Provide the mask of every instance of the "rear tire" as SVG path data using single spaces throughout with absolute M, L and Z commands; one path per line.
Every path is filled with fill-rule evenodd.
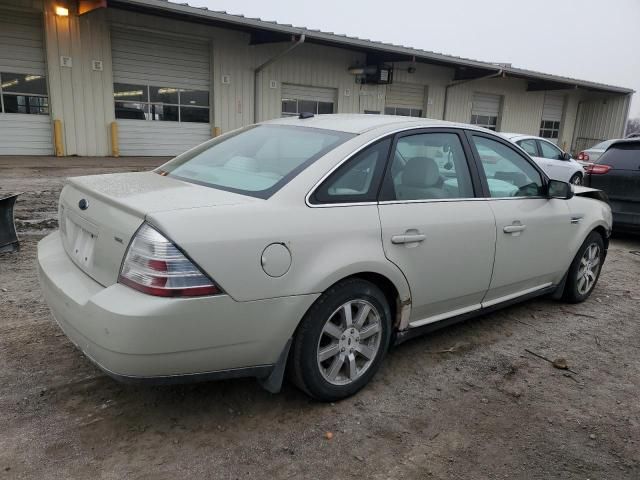
M 577 303 L 582 302 L 590 296 L 597 283 L 604 260 L 604 242 L 602 237 L 598 232 L 594 231 L 589 234 L 576 254 L 569 270 L 563 297 L 567 301 L 571 303 Z
M 295 335 L 290 360 L 292 379 L 299 388 L 315 399 L 326 402 L 339 400 L 354 394 L 366 385 L 378 370 L 388 349 L 391 333 L 391 311 L 383 292 L 373 283 L 357 278 L 351 278 L 338 283 L 325 292 L 305 315 Z
M 574 185 L 583 185 L 583 175 L 579 173 L 575 173 L 570 179 L 570 183 Z

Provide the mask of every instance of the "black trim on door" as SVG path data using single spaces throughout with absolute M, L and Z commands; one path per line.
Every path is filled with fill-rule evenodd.
M 477 170 L 477 166 L 465 135 L 464 130 L 455 128 L 431 128 L 427 127 L 403 131 L 394 135 L 393 141 L 388 155 L 386 167 L 378 196 L 378 201 L 396 201 L 394 188 L 390 173 L 397 144 L 400 138 L 422 134 L 430 134 L 445 133 L 454 134 L 458 137 L 463 149 L 467 166 L 470 174 L 472 186 L 474 193 L 474 198 L 479 198 L 483 197 L 483 189 L 480 176 Z
M 548 186 L 549 178 L 545 172 L 524 152 L 517 148 L 509 141 L 497 135 L 490 134 L 474 130 L 465 130 L 466 139 L 470 148 L 473 153 L 473 157 L 476 167 L 480 174 L 480 179 L 483 190 L 483 196 L 487 198 L 492 198 L 490 192 L 485 172 L 478 152 L 472 137 L 474 136 L 483 137 L 497 142 L 510 149 L 529 163 L 541 176 L 544 191 L 548 191 Z M 516 197 L 521 199 L 530 198 L 540 198 L 539 196 L 535 197 Z

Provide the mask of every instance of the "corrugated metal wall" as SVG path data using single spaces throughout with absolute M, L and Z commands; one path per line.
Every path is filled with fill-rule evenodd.
M 4 9 L 0 8 L 0 72 L 39 75 L 46 75 L 46 70 L 44 46 L 42 16 L 41 12 L 30 12 Z M 47 155 L 53 152 L 51 120 L 50 115 L 21 114 L 13 113 L 0 113 L 0 155 Z
M 575 140 L 572 146 L 575 151 L 581 150 L 587 148 L 600 141 L 609 139 L 622 137 L 624 131 L 630 98 L 629 96 L 617 96 L 593 95 L 589 98 L 583 99 L 580 103 L 577 123 L 575 133 Z
M 258 113 L 257 117 L 258 121 L 281 117 L 282 83 L 337 89 L 337 112 L 344 113 L 360 112 L 359 87 L 355 82 L 355 77 L 347 72 L 348 67 L 364 62 L 364 55 L 341 49 L 309 44 L 303 44 L 288 55 L 280 59 L 260 72 L 258 76 Z M 283 44 L 256 46 L 254 60 L 256 66 L 284 50 L 289 45 Z
M 450 87 L 448 96 L 447 105 L 446 120 L 466 123 L 470 121 L 474 93 L 502 95 L 502 102 L 499 125 L 499 131 L 538 135 L 544 100 L 544 92 L 526 92 L 527 82 L 523 80 L 507 78 L 495 78 L 468 82 L 456 86 Z
M 347 68 L 365 64 L 365 54 L 355 51 L 306 43 L 261 72 L 254 86 L 254 69 L 264 61 L 288 47 L 289 43 L 250 45 L 250 34 L 196 23 L 114 9 L 100 9 L 82 16 L 57 17 L 52 13 L 56 0 L 43 0 L 45 7 L 45 34 L 52 117 L 64 120 L 66 154 L 101 155 L 110 154 L 109 125 L 114 119 L 113 80 L 110 29 L 135 27 L 140 29 L 139 38 L 143 40 L 146 33 L 171 33 L 196 37 L 210 42 L 210 90 L 213 112 L 213 126 L 224 132 L 252 123 L 254 119 L 254 92 L 258 93 L 257 120 L 281 116 L 281 84 L 285 83 L 337 89 L 337 112 L 384 111 L 387 87 L 383 85 L 358 85 Z M 496 78 L 469 82 L 449 87 L 445 119 L 462 122 L 470 121 L 473 93 L 497 94 L 503 97 L 501 112 L 501 130 L 538 135 L 544 101 L 544 92 L 526 92 L 526 80 Z M 425 89 L 426 118 L 443 118 L 446 86 L 453 80 L 454 69 L 447 67 L 404 62 L 394 64 L 394 82 L 419 85 Z M 594 105 L 582 105 L 581 135 L 621 131 L 624 120 L 624 100 L 612 98 L 612 103 L 602 111 Z M 560 145 L 575 139 L 574 130 L 580 100 L 594 100 L 583 91 L 566 92 L 567 97 L 560 135 Z M 60 55 L 73 57 L 73 68 L 60 67 Z M 102 60 L 103 71 L 94 71 L 91 67 L 91 60 Z M 607 128 L 589 126 L 595 121 L 607 123 Z M 31 0 L 18 0 L 25 4 L 32 4 Z
M 100 9 L 86 14 L 80 17 L 75 16 L 61 17 L 54 14 L 55 4 L 51 1 L 45 1 L 45 35 L 47 46 L 47 63 L 49 80 L 51 113 L 53 119 L 59 119 L 63 121 L 65 155 L 110 155 L 110 148 L 108 134 L 108 126 L 114 118 L 110 36 L 106 10 Z M 72 68 L 60 66 L 60 56 L 68 56 L 72 58 Z M 102 60 L 103 71 L 92 69 L 92 60 Z

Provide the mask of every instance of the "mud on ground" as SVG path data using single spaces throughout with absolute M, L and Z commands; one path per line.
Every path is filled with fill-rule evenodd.
M 0 255 L 0 478 L 166 479 L 181 478 L 314 478 L 567 479 L 640 479 L 640 256 L 630 252 L 640 250 L 640 237 L 614 238 L 595 294 L 584 304 L 567 305 L 547 299 L 535 300 L 413 340 L 391 351 L 372 384 L 355 397 L 332 405 L 312 402 L 288 383 L 279 395 L 266 394 L 252 379 L 171 387 L 142 387 L 119 385 L 96 369 L 77 351 L 56 326 L 40 294 L 34 262 L 37 241 L 56 227 L 56 201 L 64 176 L 147 169 L 161 163 L 156 159 L 80 159 L 0 158 L 0 194 L 23 190 L 15 212 L 23 244 L 20 253 Z M 565 358 L 574 373 L 557 369 L 527 350 L 551 359 Z

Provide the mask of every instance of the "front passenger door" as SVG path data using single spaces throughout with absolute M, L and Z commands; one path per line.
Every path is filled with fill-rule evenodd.
M 495 224 L 492 212 L 487 202 L 474 195 L 480 188 L 478 171 L 470 167 L 466 157 L 471 153 L 464 145 L 462 131 L 429 129 L 405 133 L 396 137 L 383 184 L 379 207 L 383 246 L 386 257 L 401 269 L 409 283 L 412 299 L 410 326 L 415 327 L 477 309 L 489 286 L 494 255 L 495 235 Z
M 479 132 L 469 132 L 468 135 L 484 175 L 485 188 L 489 197 L 487 202 L 495 215 L 496 231 L 496 253 L 490 287 L 482 306 L 488 306 L 557 284 L 568 269 L 571 256 L 569 249 L 570 241 L 575 225 L 571 225 L 571 215 L 566 200 L 546 198 L 544 175 L 524 156 L 507 142 Z

